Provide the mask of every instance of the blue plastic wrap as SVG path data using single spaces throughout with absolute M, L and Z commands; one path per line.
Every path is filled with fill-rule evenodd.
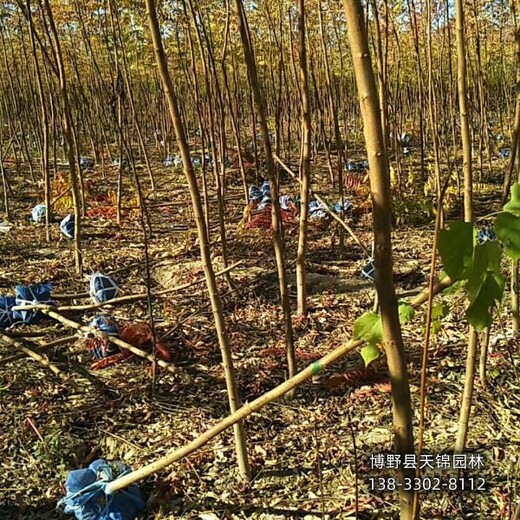
M 96 273 L 90 276 L 90 295 L 95 303 L 105 302 L 116 297 L 119 291 L 119 289 L 115 281 L 110 277 L 101 273 Z
M 74 239 L 75 225 L 75 221 L 74 216 L 73 214 L 69 214 L 61 221 L 60 225 L 60 229 L 63 235 L 70 239 Z
M 6 328 L 12 325 L 14 320 L 13 317 L 13 312 L 11 311 L 12 307 L 16 304 L 15 297 L 11 296 L 0 296 L 0 328 Z
M 42 284 L 24 285 L 17 285 L 15 289 L 15 302 L 16 306 L 24 305 L 47 304 L 51 302 L 51 292 L 52 286 L 47 283 Z M 13 319 L 28 324 L 32 324 L 37 322 L 45 316 L 41 312 L 33 310 L 29 310 L 25 311 L 13 311 Z
M 125 489 L 112 494 L 107 493 L 107 486 L 109 482 L 131 471 L 131 468 L 119 462 L 110 462 L 100 459 L 93 462 L 88 468 L 70 471 L 65 484 L 67 495 L 58 503 L 58 507 L 63 509 L 64 513 L 74 515 L 77 520 L 135 520 L 138 514 L 145 509 L 147 503 L 143 500 L 138 484 L 133 484 Z
M 32 209 L 31 216 L 32 221 L 37 223 L 41 223 L 45 222 L 46 216 L 46 205 L 44 204 L 38 204 Z

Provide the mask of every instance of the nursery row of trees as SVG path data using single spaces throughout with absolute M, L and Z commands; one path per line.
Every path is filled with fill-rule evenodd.
M 47 107 L 51 149 L 59 148 L 65 139 L 57 60 L 54 39 L 60 44 L 75 140 L 81 154 L 93 153 L 97 161 L 117 156 L 118 116 L 130 142 L 148 145 L 155 140 L 165 153 L 174 147 L 173 129 L 165 110 L 165 103 L 154 61 L 143 3 L 114 0 L 53 2 L 19 1 L 1 5 L 2 119 L 9 125 L 3 139 L 13 138 L 20 156 L 29 161 L 43 146 L 40 103 Z M 406 0 L 393 2 L 372 0 L 364 6 L 377 73 L 386 142 L 397 152 L 397 138 L 404 130 L 429 148 L 437 138 L 442 149 L 458 137 L 456 90 L 456 54 L 454 5 L 448 2 Z M 210 149 L 219 132 L 225 131 L 227 147 L 251 147 L 256 155 L 258 127 L 250 85 L 230 2 L 194 2 L 160 1 L 158 16 L 183 119 L 191 134 L 201 134 L 203 144 Z M 510 136 L 514 107 L 515 63 L 513 7 L 500 0 L 473 0 L 465 5 L 465 32 L 468 79 L 468 115 L 475 144 L 489 154 L 488 127 L 495 136 Z M 338 148 L 338 136 L 347 146 L 359 136 L 360 122 L 352 60 L 346 40 L 347 21 L 340 3 L 314 0 L 306 3 L 306 28 L 309 71 L 309 98 L 314 144 L 329 151 Z M 295 2 L 269 0 L 257 3 L 245 2 L 260 84 L 265 94 L 267 117 L 277 154 L 298 148 L 301 82 L 298 72 L 298 14 Z M 213 117 L 213 129 L 210 112 L 223 117 Z
M 297 372 L 276 175 L 281 163 L 299 159 L 302 203 L 297 262 L 298 314 L 306 314 L 305 264 L 307 241 L 307 210 L 312 181 L 312 152 L 325 152 L 331 183 L 341 200 L 344 196 L 341 178 L 345 161 L 360 154 L 368 156 L 373 205 L 376 277 L 382 332 L 392 385 L 396 451 L 401 454 L 414 452 L 411 403 L 405 354 L 392 275 L 390 156 L 394 158 L 400 184 L 404 180 L 402 132 L 411 132 L 418 157 L 418 176 L 423 183 L 433 177 L 439 208 L 448 183 L 464 180 L 464 219 L 474 221 L 472 193 L 474 155 L 481 177 L 491 173 L 491 158 L 509 140 L 514 158 L 519 125 L 520 108 L 515 87 L 519 44 L 516 7 L 499 1 L 413 2 L 343 0 L 343 5 L 323 1 L 207 2 L 146 0 L 146 12 L 140 2 L 19 0 L 2 4 L 0 142 L 3 157 L 14 156 L 14 169 L 1 168 L 5 211 L 9 217 L 10 179 L 13 172 L 43 181 L 46 207 L 51 208 L 51 182 L 63 162 L 68 169 L 76 225 L 74 248 L 77 270 L 82 272 L 81 223 L 87 205 L 80 158 L 91 153 L 99 164 L 118 159 L 118 192 L 121 196 L 124 175 L 131 177 L 140 205 L 145 254 L 150 232 L 143 189 L 154 188 L 159 180 L 153 165 L 154 154 L 179 153 L 189 188 L 207 284 L 226 373 L 230 410 L 234 413 L 240 406 L 223 311 L 210 255 L 208 187 L 212 180 L 218 197 L 219 234 L 222 256 L 227 267 L 225 201 L 227 165 L 233 148 L 247 197 L 247 152 L 260 173 L 271 181 L 273 240 L 284 319 L 289 378 Z M 476 332 L 470 329 L 467 384 L 457 450 L 464 446 L 471 401 Z M 242 475 L 250 475 L 243 423 L 234 424 L 238 460 Z M 412 492 L 401 491 L 401 518 L 414 518 L 417 507 Z M 189 158 L 194 146 L 210 153 L 212 168 L 204 161 L 200 175 Z M 364 130 L 366 152 L 360 150 L 360 127 Z M 437 212 L 437 232 L 442 226 L 442 211 Z M 119 195 L 117 220 L 121 221 L 121 199 Z M 144 165 L 145 177 L 135 165 Z M 47 236 L 51 211 L 47 211 Z

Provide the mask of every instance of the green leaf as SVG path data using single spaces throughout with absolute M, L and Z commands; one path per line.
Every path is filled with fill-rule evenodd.
M 434 335 L 438 334 L 442 329 L 443 327 L 442 323 L 440 319 L 439 319 L 431 322 L 431 333 Z
M 366 341 L 369 345 L 375 345 L 382 342 L 382 322 L 381 317 L 376 313 L 371 311 L 363 314 L 354 322 L 354 339 Z
M 453 281 L 459 280 L 467 278 L 468 270 L 472 263 L 473 251 L 475 240 L 475 229 L 473 224 L 464 222 L 453 222 L 448 230 L 441 230 L 439 236 L 439 243 L 438 247 L 443 263 L 444 270 Z
M 447 315 L 449 311 L 449 307 L 443 302 L 437 304 L 432 307 L 431 322 L 431 334 L 436 335 L 442 328 L 442 319 Z
M 412 320 L 415 314 L 415 309 L 409 304 L 405 302 L 400 302 L 399 305 L 399 320 L 401 324 L 404 324 Z
M 520 217 L 520 184 L 516 183 L 511 186 L 510 192 L 511 196 L 510 201 L 503 207 L 504 211 L 508 212 Z
M 448 313 L 449 311 L 449 307 L 443 302 L 437 304 L 432 307 L 432 312 L 431 316 L 432 320 L 438 320 L 445 317 Z
M 476 330 L 480 332 L 492 325 L 492 315 L 489 308 L 473 303 L 466 311 L 466 317 L 468 321 Z
M 473 263 L 466 287 L 469 301 L 472 302 L 477 298 L 488 276 L 488 273 L 500 273 L 501 249 L 498 241 L 489 241 L 475 247 L 474 254 Z
M 498 241 L 487 241 L 482 244 L 475 246 L 475 260 L 478 258 L 484 257 L 487 264 L 487 269 L 491 271 L 499 272 L 501 268 L 502 250 Z
M 360 352 L 365 364 L 365 367 L 368 367 L 370 363 L 374 361 L 379 358 L 380 352 L 376 345 L 370 344 L 362 348 Z
M 484 282 L 475 299 L 466 310 L 466 316 L 469 322 L 477 331 L 481 331 L 492 324 L 492 316 L 491 311 L 496 302 L 501 301 L 503 295 L 506 279 L 502 274 L 494 272 L 488 272 Z
M 442 293 L 444 295 L 451 295 L 455 294 L 460 291 L 460 289 L 464 286 L 465 282 L 466 281 L 460 280 L 455 282 L 450 286 L 443 290 Z
M 520 217 L 516 216 L 512 213 L 508 212 L 503 212 L 498 214 L 495 221 L 495 228 L 496 234 L 500 241 L 504 244 L 505 250 L 509 257 L 515 260 L 520 259 Z

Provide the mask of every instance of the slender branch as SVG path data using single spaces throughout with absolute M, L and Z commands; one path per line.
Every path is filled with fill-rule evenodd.
M 22 352 L 27 356 L 38 362 L 42 366 L 49 369 L 56 375 L 60 377 L 66 381 L 67 377 L 58 367 L 36 352 L 22 344 L 22 343 L 4 334 L 0 334 L 0 341 L 6 345 L 13 346 Z
M 244 405 L 186 445 L 161 458 L 156 461 L 145 466 L 108 484 L 106 493 L 114 493 L 159 471 L 169 465 L 187 456 L 206 444 L 212 439 L 228 428 L 277 399 L 319 373 L 325 368 L 362 344 L 362 342 L 351 340 L 323 357 L 277 387 L 251 402 Z
M 112 299 L 108 301 L 95 304 L 72 306 L 63 306 L 41 305 L 37 304 L 33 305 L 21 305 L 13 307 L 13 311 L 32 310 L 38 310 L 51 309 L 59 312 L 70 311 L 79 311 L 90 310 L 114 305 L 115 304 L 127 303 L 147 299 L 147 293 L 141 294 L 129 295 Z M 151 297 L 158 297 L 180 291 L 205 282 L 204 278 L 178 286 L 151 293 Z M 215 276 L 221 276 L 235 268 L 244 262 L 239 261 L 215 274 Z M 72 297 L 81 297 L 84 295 L 69 295 Z M 65 294 L 60 297 L 64 299 Z
M 67 318 L 59 314 L 50 308 L 46 309 L 41 309 L 41 312 L 58 321 L 66 326 L 83 332 L 93 334 L 99 337 L 105 338 L 112 343 L 123 349 L 131 352 L 136 355 L 153 363 L 155 361 L 157 364 L 172 373 L 181 377 L 187 381 L 191 380 L 187 373 L 171 364 L 161 360 L 154 360 L 154 356 L 146 352 L 116 337 L 108 335 L 93 327 L 81 324 Z
M 54 347 L 66 344 L 76 340 L 78 336 L 69 336 L 46 343 L 42 344 L 37 348 L 33 351 L 40 354 Z M 6 357 L 0 359 L 0 366 L 5 365 L 17 360 L 22 359 L 28 355 L 24 352 Z

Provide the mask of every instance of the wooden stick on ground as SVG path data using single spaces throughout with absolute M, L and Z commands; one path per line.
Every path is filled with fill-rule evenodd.
M 449 287 L 453 284 L 452 280 L 447 276 L 446 276 L 440 280 L 435 282 L 433 288 L 433 294 L 435 295 L 441 292 L 445 289 Z M 427 287 L 425 290 L 424 290 L 413 298 L 410 303 L 412 306 L 417 307 L 428 301 L 430 293 Z
M 189 443 L 167 455 L 129 474 L 119 478 L 109 483 L 106 489 L 107 494 L 114 493 L 159 471 L 171 464 L 187 456 L 203 446 L 212 439 L 228 428 L 300 385 L 313 376 L 318 374 L 325 368 L 348 353 L 362 345 L 363 341 L 351 340 L 315 362 L 285 382 L 251 402 L 244 405 L 233 413 Z M 434 295 L 440 292 L 451 284 L 450 278 L 445 278 L 435 285 L 433 289 Z M 427 290 L 410 302 L 414 307 L 418 307 L 428 299 L 429 291 Z
M 51 307 L 45 309 L 41 309 L 41 311 L 66 326 L 80 331 L 93 334 L 107 339 L 121 348 L 127 350 L 140 357 L 156 363 L 170 372 L 179 376 L 187 382 L 191 380 L 190 376 L 186 372 L 163 360 L 155 360 L 152 355 L 116 337 L 108 335 L 95 328 L 75 322 L 59 314 Z
M 73 306 L 61 306 L 55 307 L 47 305 L 26 305 L 16 306 L 11 309 L 15 311 L 30 310 L 41 310 L 51 308 L 58 312 L 69 311 L 79 311 L 90 310 L 121 303 L 127 303 L 136 301 L 146 299 L 146 294 L 135 294 L 112 299 L 102 303 Z M 152 297 L 157 297 L 162 296 L 176 292 L 204 283 L 205 279 L 203 278 L 171 288 L 158 291 L 152 293 Z M 215 276 L 221 276 L 237 267 L 244 262 L 239 261 L 216 273 Z M 66 295 L 60 295 L 63 300 Z
M 107 493 L 113 493 L 122 489 L 153 474 L 197 450 L 226 429 L 275 400 L 319 373 L 326 367 L 343 356 L 361 345 L 362 341 L 350 341 L 337 348 L 319 360 L 313 363 L 305 369 L 272 390 L 264 394 L 250 403 L 246 404 L 198 437 L 186 445 L 165 456 L 160 459 L 114 481 L 109 483 L 106 490 Z
M 44 331 L 23 331 L 9 330 L 9 334 L 8 332 L 9 337 L 14 338 L 37 338 L 42 337 L 48 334 L 48 332 Z
M 368 251 L 361 242 L 352 230 L 340 217 L 330 210 L 328 204 L 319 196 L 315 192 L 311 187 L 310 193 L 322 204 L 324 210 L 330 214 L 350 235 L 354 240 L 358 246 L 362 249 L 367 258 L 370 258 L 371 256 Z M 273 154 L 273 158 L 283 167 L 285 171 L 290 174 L 293 179 L 301 183 L 301 181 L 279 157 L 275 154 Z
M 70 343 L 78 339 L 78 336 L 68 336 L 63 338 L 57 339 L 47 343 L 43 343 L 37 348 L 33 351 L 40 354 L 54 347 Z M 0 359 L 0 366 L 4 365 L 23 358 L 28 355 L 24 353 L 20 353 L 11 356 L 5 357 Z
M 81 299 L 90 297 L 89 293 L 87 292 L 82 292 L 84 293 L 79 293 L 71 294 L 73 293 L 65 294 L 53 294 L 52 296 L 53 300 L 66 300 Z
M 0 341 L 6 345 L 13 346 L 22 352 L 27 356 L 32 358 L 44 367 L 49 369 L 56 375 L 63 379 L 67 379 L 67 376 L 56 366 L 51 362 L 36 352 L 30 349 L 18 341 L 4 334 L 0 334 Z

